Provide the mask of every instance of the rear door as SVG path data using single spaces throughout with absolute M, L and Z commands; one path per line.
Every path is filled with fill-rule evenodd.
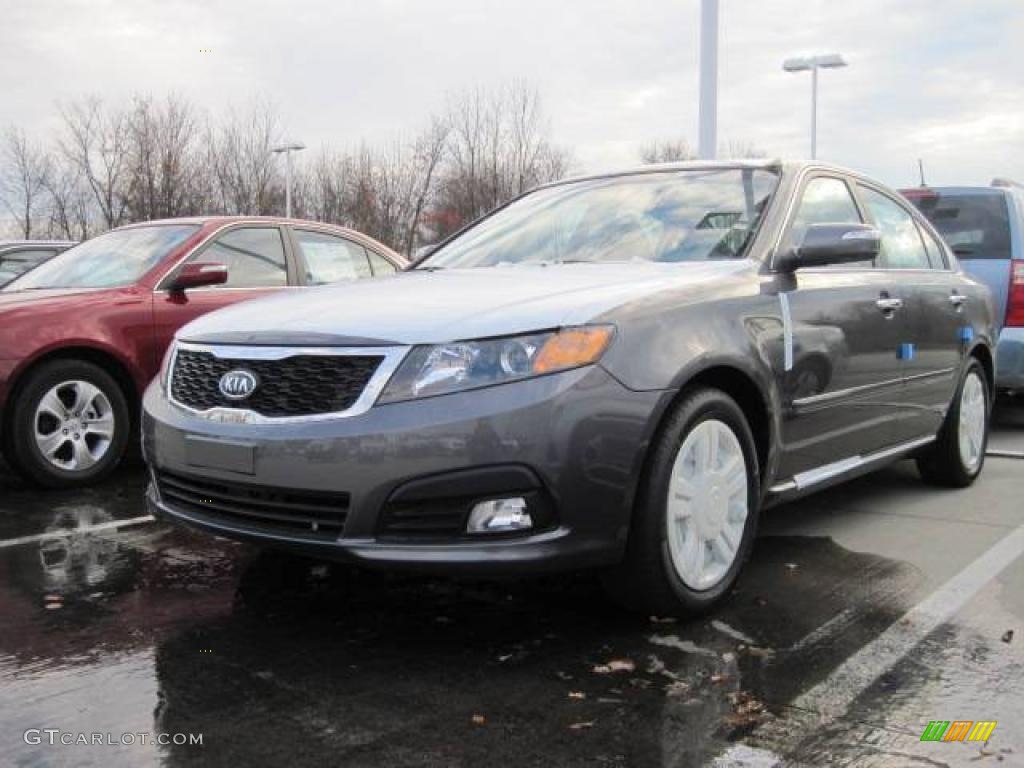
M 193 252 L 185 262 L 219 262 L 228 266 L 228 280 L 225 284 L 194 289 L 183 292 L 169 290 L 168 286 L 177 270 L 173 270 L 161 282 L 154 295 L 155 336 L 157 352 L 161 356 L 177 330 L 183 325 L 205 313 L 237 302 L 266 295 L 296 285 L 296 269 L 285 238 L 280 227 L 272 224 L 244 224 L 224 229 Z
M 792 278 L 794 284 L 780 296 L 784 323 L 792 339 L 778 378 L 786 410 L 783 426 L 784 453 L 781 470 L 785 477 L 880 450 L 895 441 L 892 425 L 899 411 L 902 371 L 897 348 L 904 335 L 905 315 L 890 307 L 899 296 L 892 274 L 870 262 L 798 270 Z M 813 223 L 863 223 L 864 216 L 845 178 L 822 172 L 806 179 L 779 248 L 786 249 L 799 244 L 807 227 Z
M 927 188 L 907 190 L 903 193 L 927 218 L 952 249 L 964 271 L 987 286 L 992 294 L 997 332 L 1005 320 L 1014 239 L 1024 238 L 1024 233 L 1014 233 L 1009 207 L 1014 202 L 1003 188 Z
M 877 266 L 889 272 L 902 298 L 905 334 L 900 337 L 900 349 L 905 381 L 899 418 L 894 425 L 898 443 L 932 435 L 938 431 L 954 392 L 964 347 L 960 331 L 965 325 L 967 295 L 960 293 L 958 275 L 950 269 L 945 251 L 924 226 L 918 224 L 908 206 L 894 195 L 874 186 L 860 183 L 858 192 L 869 219 L 882 233 L 882 246 Z

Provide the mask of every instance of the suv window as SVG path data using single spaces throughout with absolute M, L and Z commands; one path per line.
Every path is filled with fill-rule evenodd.
M 276 227 L 242 227 L 229 231 L 218 237 L 210 245 L 191 257 L 188 261 L 219 262 L 228 266 L 228 279 L 224 286 L 241 288 L 256 287 L 271 287 L 287 285 L 287 269 L 284 248 L 280 230 Z
M 1005 195 L 991 192 L 981 193 L 945 194 L 940 191 L 926 190 L 915 190 L 905 193 L 939 232 L 961 260 L 978 259 L 1010 259 L 1010 234 L 1008 205 Z
M 881 233 L 881 248 L 879 256 L 879 267 L 890 269 L 927 269 L 931 267 L 928 255 L 918 227 L 909 211 L 891 198 L 871 188 L 860 185 L 859 188 L 865 205 Z
M 367 249 L 373 273 L 376 276 L 394 273 L 398 271 L 396 266 L 380 255 Z
M 790 224 L 790 228 L 785 243 L 786 249 L 799 246 L 807 229 L 811 224 L 830 223 L 862 223 L 862 219 L 847 184 L 840 179 L 832 177 L 817 177 L 810 180 L 804 188 L 796 213 Z
M 361 245 L 340 237 L 309 230 L 294 230 L 305 264 L 305 279 L 307 284 L 318 285 L 336 282 L 340 280 L 366 278 L 372 276 L 366 251 Z

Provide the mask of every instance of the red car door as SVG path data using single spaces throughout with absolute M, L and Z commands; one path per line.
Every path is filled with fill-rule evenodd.
M 217 262 L 228 266 L 228 278 L 225 284 L 182 291 L 169 289 L 167 285 L 173 280 L 174 271 L 154 291 L 154 332 L 156 359 L 154 366 L 158 367 L 165 350 L 180 327 L 201 315 L 233 303 L 266 295 L 296 285 L 295 274 L 280 226 L 271 224 L 243 223 L 220 232 L 196 250 L 189 258 L 189 262 Z

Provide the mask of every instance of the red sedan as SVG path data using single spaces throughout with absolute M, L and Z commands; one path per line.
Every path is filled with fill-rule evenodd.
M 203 313 L 275 291 L 393 273 L 405 267 L 404 259 L 378 242 L 351 230 L 312 222 L 271 218 L 207 217 L 148 222 L 115 229 L 70 249 L 0 289 L 0 443 L 9 465 L 44 486 L 65 487 L 95 481 L 112 471 L 123 457 L 136 424 L 141 392 L 156 374 L 166 348 L 179 327 Z

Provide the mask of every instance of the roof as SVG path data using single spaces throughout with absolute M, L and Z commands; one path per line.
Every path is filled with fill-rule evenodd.
M 838 165 L 816 161 L 802 160 L 785 160 L 777 158 L 765 159 L 718 160 L 698 160 L 641 165 L 607 172 L 587 174 L 568 178 L 545 185 L 541 188 L 567 183 L 644 174 L 684 171 L 743 170 L 769 170 L 793 174 L 812 168 L 835 172 L 857 177 L 867 178 L 861 173 Z
M 313 220 L 271 216 L 212 215 L 208 216 L 192 216 L 134 222 L 115 229 L 127 229 L 151 226 L 163 226 L 181 224 L 189 224 L 214 230 L 222 226 L 239 223 L 289 224 L 294 226 L 327 228 L 374 246 L 374 250 L 383 251 L 403 262 L 408 261 L 405 257 L 374 238 L 357 230 L 335 224 Z

